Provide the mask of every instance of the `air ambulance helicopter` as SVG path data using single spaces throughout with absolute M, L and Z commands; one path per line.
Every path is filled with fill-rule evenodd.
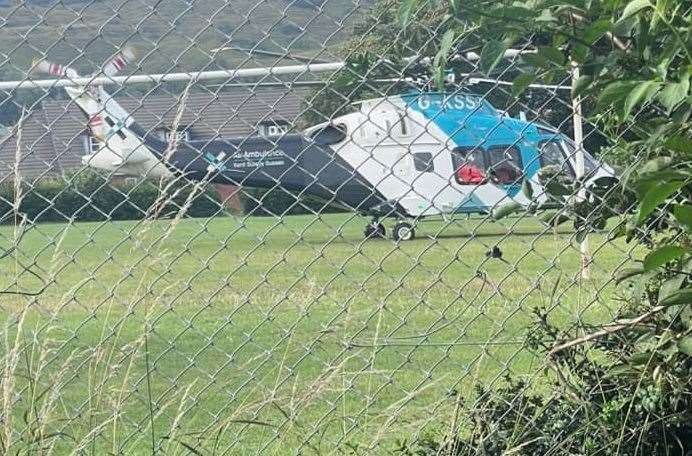
M 64 86 L 69 96 L 87 116 L 92 133 L 103 142 L 96 152 L 83 157 L 84 165 L 119 175 L 153 178 L 173 178 L 179 175 L 191 180 L 269 189 L 280 187 L 300 197 L 315 197 L 371 218 L 364 231 L 365 237 L 385 237 L 384 218 L 395 218 L 392 235 L 397 242 L 415 238 L 415 222 L 428 217 L 448 217 L 461 213 L 484 213 L 512 202 L 527 206 L 530 202 L 521 190 L 526 181 L 533 189 L 534 200 L 546 201 L 537 172 L 544 166 L 557 166 L 567 175 L 575 176 L 575 146 L 569 138 L 552 128 L 512 118 L 495 108 L 480 95 L 462 91 L 450 93 L 417 91 L 356 102 L 355 111 L 299 132 L 266 137 L 246 137 L 169 143 L 141 127 L 101 86 Z M 585 185 L 603 176 L 615 176 L 612 169 L 585 152 Z M 33 70 L 71 79 L 79 78 L 73 69 L 39 60 Z M 126 49 L 103 67 L 102 72 L 109 77 L 122 69 L 134 54 Z

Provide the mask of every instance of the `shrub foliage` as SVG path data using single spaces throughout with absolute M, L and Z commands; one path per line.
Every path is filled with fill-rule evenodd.
M 171 184 L 164 183 L 160 188 L 156 182 L 144 181 L 116 183 L 108 181 L 95 172 L 80 172 L 66 178 L 44 179 L 31 183 L 25 182 L 20 185 L 20 192 L 16 191 L 14 182 L 7 181 L 0 184 L 0 219 L 7 220 L 14 211 L 17 198 L 19 202 L 18 212 L 24 215 L 31 222 L 90 221 L 117 220 L 135 220 L 153 216 L 170 216 L 180 211 L 190 199 L 190 203 L 183 215 L 190 217 L 208 217 L 219 213 L 222 209 L 222 205 L 216 192 L 211 186 L 200 191 L 194 189 L 194 184 L 182 181 Z

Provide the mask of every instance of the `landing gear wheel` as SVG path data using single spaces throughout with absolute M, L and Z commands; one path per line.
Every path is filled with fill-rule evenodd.
M 407 241 L 415 239 L 415 231 L 413 225 L 407 222 L 397 222 L 394 227 L 392 232 L 393 236 L 396 241 Z
M 374 222 L 367 225 L 366 226 L 364 231 L 364 235 L 366 239 L 380 239 L 386 237 L 385 226 L 378 222 Z

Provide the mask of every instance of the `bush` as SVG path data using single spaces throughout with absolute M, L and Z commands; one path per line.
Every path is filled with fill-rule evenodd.
M 331 213 L 344 212 L 345 210 L 329 205 L 325 202 L 309 197 L 298 197 L 280 188 L 275 188 L 270 190 L 262 189 L 250 189 L 245 192 L 244 201 L 244 209 L 246 214 L 258 216 L 274 216 L 325 213 Z
M 21 191 L 22 195 L 19 212 L 24 214 L 30 222 L 60 222 L 70 220 L 80 221 L 135 220 L 154 215 L 162 217 L 172 216 L 180 211 L 193 190 L 194 184 L 187 182 L 180 182 L 167 187 L 167 196 L 161 196 L 158 186 L 154 182 L 146 181 L 120 184 L 109 182 L 97 173 L 89 172 L 81 172 L 68 177 L 57 179 L 43 179 L 30 184 L 22 183 Z M 215 215 L 221 210 L 222 206 L 217 193 L 212 187 L 206 187 L 204 191 L 194 197 L 190 206 L 185 213 L 185 217 L 207 217 Z M 13 210 L 15 198 L 14 182 L 5 182 L 0 185 L 0 218 L 5 221 Z M 162 207 L 154 208 L 158 200 L 165 203 Z

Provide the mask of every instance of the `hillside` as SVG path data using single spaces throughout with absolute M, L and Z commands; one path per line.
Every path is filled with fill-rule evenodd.
M 249 58 L 241 53 L 224 51 L 214 56 L 211 50 L 225 44 L 276 51 L 288 50 L 294 54 L 317 56 L 325 60 L 336 60 L 338 45 L 348 38 L 354 21 L 366 11 L 372 0 L 263 0 L 258 3 L 251 0 L 142 0 L 52 1 L 34 0 L 15 5 L 0 3 L 0 28 L 3 37 L 0 41 L 0 79 L 23 77 L 33 58 L 45 55 L 52 60 L 71 63 L 75 68 L 86 73 L 93 71 L 106 57 L 125 45 L 136 47 L 141 68 L 128 71 L 162 72 L 201 69 L 222 69 L 273 64 L 277 59 L 264 57 Z

